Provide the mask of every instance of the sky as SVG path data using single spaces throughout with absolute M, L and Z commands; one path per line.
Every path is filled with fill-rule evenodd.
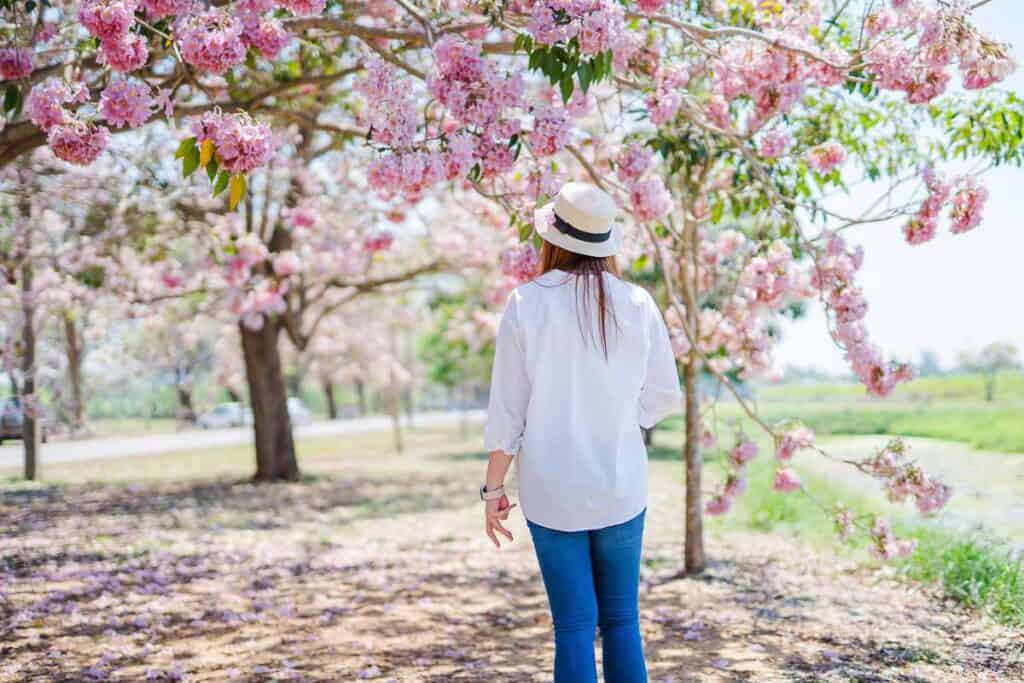
M 993 341 L 1014 342 L 1024 355 L 1024 168 L 1007 167 L 988 172 L 984 179 L 990 193 L 983 224 L 966 234 L 954 235 L 942 227 L 933 241 L 919 246 L 908 245 L 901 234 L 903 220 L 860 227 L 848 233 L 849 242 L 863 244 L 866 259 L 858 277 L 870 306 L 865 322 L 872 340 L 892 358 L 916 361 L 921 350 L 937 352 L 941 364 L 952 366 L 960 351 L 975 350 Z M 777 369 L 789 366 L 812 367 L 832 373 L 845 373 L 848 368 L 842 353 L 827 335 L 823 311 L 817 306 L 802 319 L 786 325 L 774 355 Z M 975 23 L 990 35 L 1010 44 L 1018 63 L 1024 65 L 1024 1 L 1017 0 L 994 0 L 976 11 Z M 865 205 L 877 194 L 869 189 L 857 190 L 831 205 L 835 210 Z M 1024 66 L 1002 84 L 1003 88 L 1024 96 Z

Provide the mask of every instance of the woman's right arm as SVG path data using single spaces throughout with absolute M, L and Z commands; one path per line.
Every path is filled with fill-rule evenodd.
M 682 409 L 682 395 L 676 362 L 668 332 L 662 315 L 652 298 L 648 297 L 647 311 L 650 346 L 646 372 L 639 400 L 639 425 L 648 430 L 667 416 L 679 413 Z

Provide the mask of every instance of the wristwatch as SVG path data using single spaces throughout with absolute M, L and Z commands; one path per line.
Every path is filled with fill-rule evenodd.
M 483 484 L 480 489 L 480 496 L 481 500 L 486 501 L 498 499 L 505 495 L 504 485 L 492 490 L 488 491 L 486 484 Z

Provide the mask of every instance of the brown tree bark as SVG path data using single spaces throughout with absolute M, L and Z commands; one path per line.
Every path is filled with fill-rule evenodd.
M 685 425 L 685 440 L 683 448 L 683 458 L 685 465 L 686 512 L 685 525 L 684 568 L 686 574 L 699 574 L 704 570 L 706 563 L 703 540 L 703 507 L 701 486 L 703 465 L 702 454 L 699 444 L 700 430 L 700 409 L 697 382 L 697 358 L 692 354 L 684 367 Z
M 325 396 L 329 420 L 337 420 L 338 414 L 334 384 L 332 380 L 328 379 L 324 379 L 322 383 L 323 389 Z
M 35 315 L 35 305 L 32 292 L 33 272 L 32 266 L 25 262 L 21 270 L 23 327 L 22 332 L 23 351 L 21 401 L 23 416 L 22 432 L 24 456 L 24 479 L 35 480 L 38 474 L 38 458 L 40 421 L 35 413 L 38 403 L 35 399 L 36 379 L 35 358 L 36 354 Z
M 197 422 L 198 417 L 194 405 L 191 388 L 187 382 L 187 374 L 177 368 L 175 372 L 176 377 L 175 386 L 178 401 L 181 408 L 181 419 L 186 422 L 193 424 Z
M 268 318 L 259 330 L 253 330 L 239 323 L 248 385 L 254 421 L 254 430 L 256 453 L 256 471 L 253 479 L 259 481 L 293 481 L 298 479 L 299 473 L 287 404 L 286 388 L 282 371 L 279 345 L 280 321 L 275 318 Z
M 358 412 L 359 416 L 365 416 L 368 411 L 367 396 L 364 382 L 357 378 L 354 383 L 357 398 Z
M 78 328 L 72 316 L 65 314 L 64 319 L 66 350 L 68 361 L 68 378 L 71 390 L 71 423 L 70 427 L 73 434 L 81 433 L 85 428 L 85 407 L 83 387 L 82 368 L 84 350 Z

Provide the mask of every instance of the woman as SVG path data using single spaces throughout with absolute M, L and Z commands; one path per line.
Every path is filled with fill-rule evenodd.
M 618 279 L 614 256 L 621 242 L 620 229 L 613 225 L 616 209 L 613 199 L 592 184 L 567 183 L 553 202 L 537 211 L 535 224 L 543 240 L 539 277 L 512 292 L 502 318 L 497 339 L 485 438 L 489 461 L 481 496 L 485 501 L 486 534 L 499 547 L 498 533 L 512 541 L 512 535 L 502 524 L 512 508 L 502 486 L 511 461 L 517 458 L 518 491 L 546 588 L 555 629 L 555 683 L 597 683 L 594 647 L 595 628 L 600 625 L 605 683 L 641 683 L 647 680 L 638 619 L 639 564 L 647 494 L 647 455 L 640 430 L 681 409 L 681 394 L 669 337 L 658 308 L 647 291 Z

